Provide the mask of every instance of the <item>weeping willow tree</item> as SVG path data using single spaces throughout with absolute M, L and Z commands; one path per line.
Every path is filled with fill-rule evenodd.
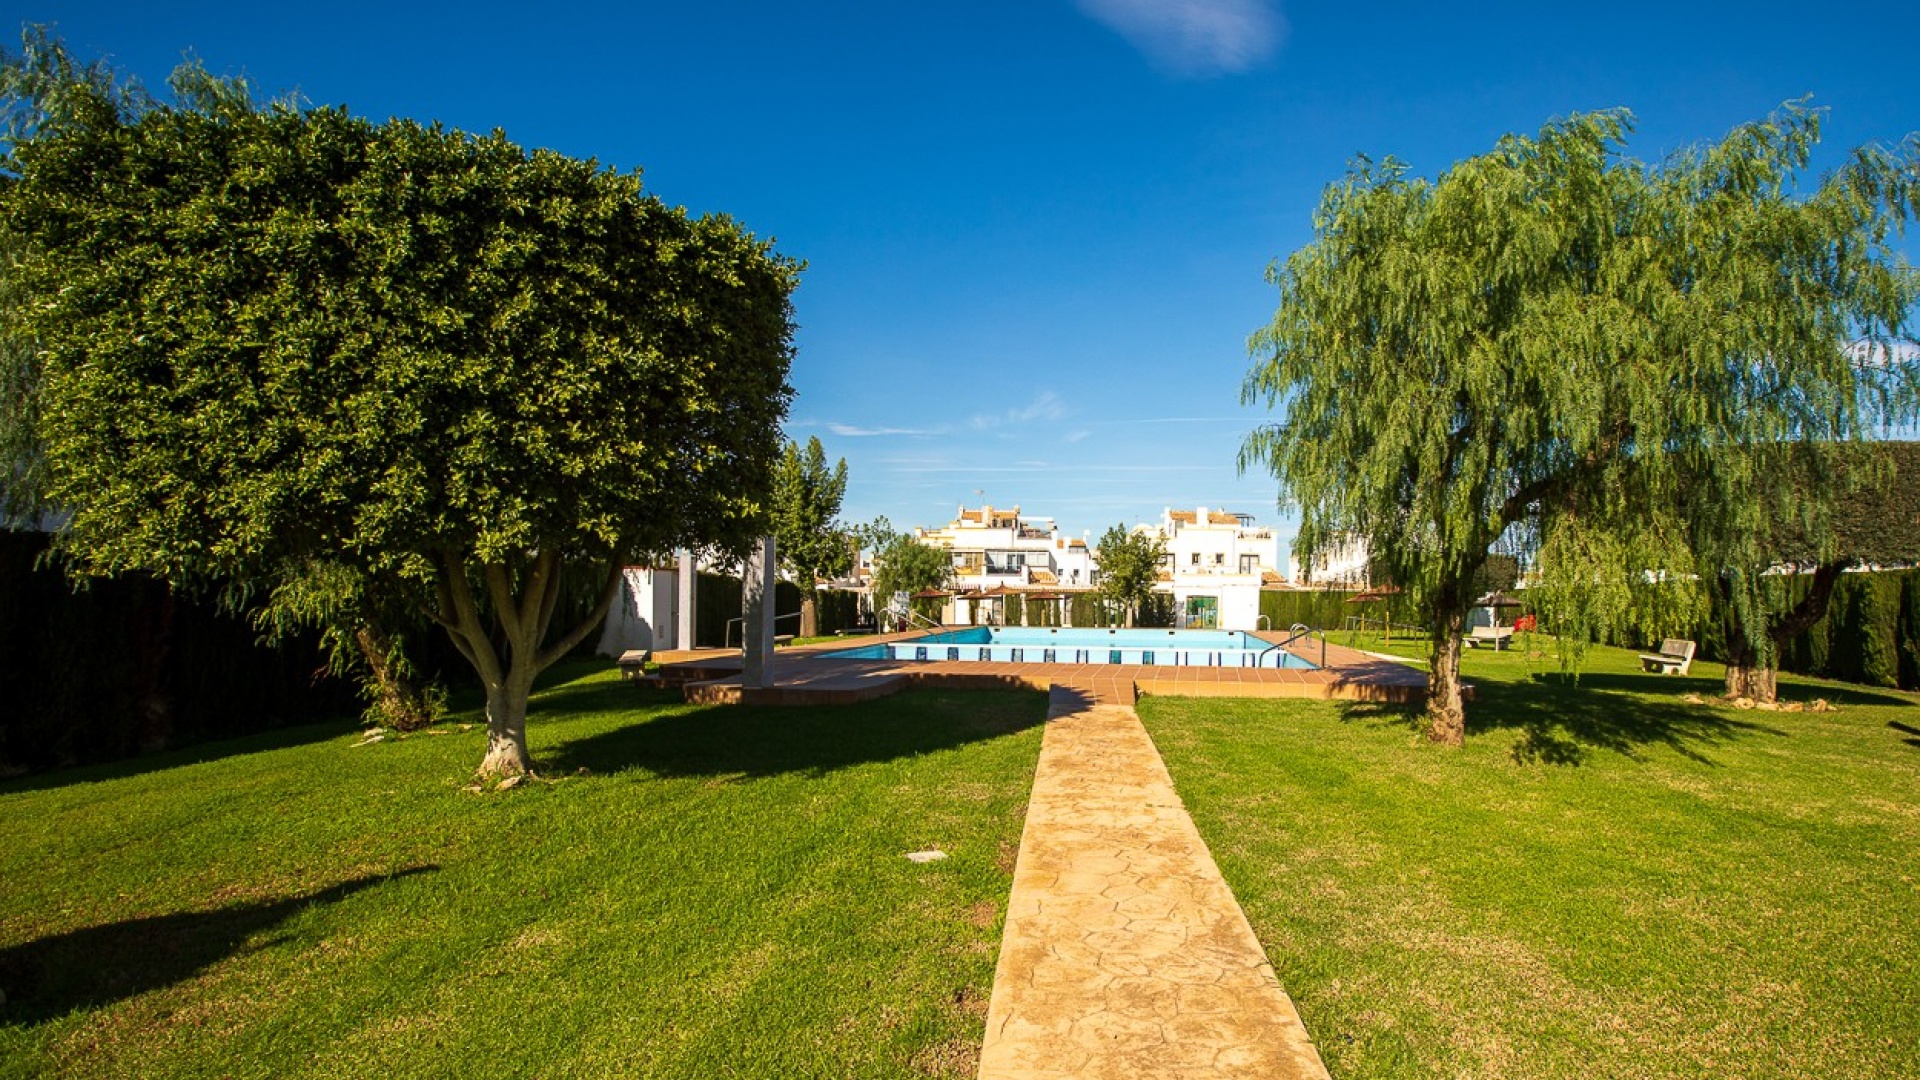
M 1240 467 L 1271 469 L 1283 504 L 1300 508 L 1304 552 L 1357 535 L 1431 619 L 1428 737 L 1454 745 L 1465 735 L 1458 659 L 1475 576 L 1496 547 L 1520 537 L 1534 552 L 1546 604 L 1575 643 L 1601 625 L 1655 634 L 1699 619 L 1709 579 L 1722 567 L 1753 565 L 1787 494 L 1767 481 L 1786 460 L 1863 439 L 1912 399 L 1913 366 L 1887 361 L 1909 337 L 1915 278 L 1893 248 L 1898 230 L 1920 207 L 1915 140 L 1895 152 L 1866 148 L 1803 192 L 1799 185 L 1819 133 L 1819 112 L 1795 106 L 1653 166 L 1623 156 L 1632 118 L 1623 110 L 1573 116 L 1457 164 L 1433 181 L 1413 176 L 1400 161 L 1360 161 L 1322 196 L 1312 242 L 1268 271 L 1281 296 L 1273 321 L 1254 335 L 1242 400 L 1280 411 L 1242 443 Z

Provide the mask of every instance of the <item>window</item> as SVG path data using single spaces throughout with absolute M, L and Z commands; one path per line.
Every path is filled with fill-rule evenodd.
M 987 552 L 985 561 L 986 572 L 990 574 L 1009 574 L 1021 572 L 1025 566 L 1025 552 Z
M 1224 566 L 1226 559 L 1225 553 L 1214 553 L 1213 563 L 1217 566 Z
M 1201 565 L 1202 559 L 1201 553 L 1195 551 L 1191 556 L 1191 565 L 1197 566 Z
M 1244 554 L 1239 557 L 1239 573 L 1244 574 L 1252 574 L 1258 572 L 1258 565 L 1257 556 Z

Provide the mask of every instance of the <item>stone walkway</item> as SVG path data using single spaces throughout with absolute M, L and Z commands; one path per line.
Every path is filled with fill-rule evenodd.
M 1327 1078 L 1323 1063 L 1180 800 L 1152 742 L 1131 707 L 1098 703 L 1087 694 L 1056 687 L 1018 857 L 981 1057 L 980 1080 L 1202 1078 Z

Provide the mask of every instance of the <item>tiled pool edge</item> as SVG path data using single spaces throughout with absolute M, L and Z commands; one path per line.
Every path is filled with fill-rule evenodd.
M 1055 685 L 1077 688 L 1102 701 L 1131 705 L 1139 696 L 1308 699 L 1408 704 L 1425 700 L 1426 676 L 1420 669 L 1329 643 L 1326 647 L 1327 668 L 1321 670 L 1222 668 L 955 661 L 834 660 L 819 655 L 845 647 L 837 642 L 778 650 L 771 665 L 774 686 L 744 689 L 739 683 L 739 653 L 718 651 L 663 654 L 659 659 L 688 701 L 702 704 L 833 705 L 885 696 L 910 686 L 958 690 L 1017 689 L 1044 692 Z M 887 640 L 912 640 L 921 634 L 886 635 Z M 1305 659 L 1317 662 L 1319 649 L 1302 650 Z M 1282 635 L 1255 634 L 1277 645 Z

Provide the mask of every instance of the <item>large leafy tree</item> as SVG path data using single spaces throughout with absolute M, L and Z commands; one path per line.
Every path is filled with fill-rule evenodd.
M 945 587 L 954 578 L 950 554 L 946 550 L 923 543 L 911 534 L 897 532 L 888 519 L 883 516 L 853 530 L 864 548 L 873 552 L 874 573 L 872 587 L 875 613 L 886 611 L 894 596 Z
M 1126 626 L 1136 624 L 1142 605 L 1150 599 L 1160 571 L 1164 568 L 1167 553 L 1164 539 L 1158 533 L 1145 530 L 1131 531 L 1123 524 L 1115 524 L 1104 533 L 1098 544 L 1099 582 L 1098 593 L 1120 606 L 1125 613 Z
M 1712 537 L 1706 569 L 1757 562 L 1737 553 L 1758 544 L 1780 492 L 1766 483 L 1785 457 L 1863 438 L 1914 383 L 1911 365 L 1860 362 L 1908 337 L 1916 285 L 1890 240 L 1920 202 L 1911 143 L 1899 155 L 1868 148 L 1802 192 L 1800 180 L 1818 136 L 1819 114 L 1795 107 L 1650 167 L 1621 155 L 1631 120 L 1623 111 L 1575 116 L 1456 164 L 1434 181 L 1413 177 L 1400 162 L 1361 163 L 1323 194 L 1311 243 L 1268 272 L 1281 297 L 1273 322 L 1256 334 L 1243 398 L 1283 410 L 1279 422 L 1257 428 L 1242 445 L 1241 466 L 1272 469 L 1285 501 L 1300 506 L 1303 549 L 1357 534 L 1432 619 L 1428 736 L 1457 745 L 1465 732 L 1458 663 L 1473 579 L 1496 544 L 1525 538 L 1570 629 L 1583 633 L 1592 618 L 1656 629 L 1698 615 L 1697 589 L 1633 590 L 1650 572 L 1680 583 L 1696 579 L 1695 540 Z
M 772 517 L 778 557 L 801 589 L 800 636 L 811 637 L 818 634 L 816 577 L 842 575 L 851 568 L 855 542 L 837 519 L 847 485 L 847 466 L 843 457 L 830 469 L 818 437 L 810 437 L 804 449 L 794 442 L 787 443 L 774 477 Z
M 272 568 L 263 579 L 220 581 L 217 596 L 246 611 L 271 639 L 318 628 L 334 674 L 360 677 L 370 722 L 408 729 L 435 719 L 441 694 L 420 682 L 408 650 L 427 620 L 406 609 L 405 598 L 379 591 L 367 577 L 338 562 L 311 560 Z M 16 151 L 22 145 L 80 122 L 107 102 L 128 122 L 157 103 L 137 81 L 124 77 L 104 61 L 82 62 L 44 27 L 24 28 L 18 55 L 0 54 L 0 174 L 7 182 L 19 174 Z M 16 257 L 25 250 L 20 237 L 0 231 L 0 525 L 34 525 L 63 519 L 63 508 L 47 503 L 48 464 L 39 433 L 40 348 L 24 317 L 32 298 L 22 286 Z M 252 90 L 243 79 L 213 77 L 195 63 L 176 70 L 170 82 L 176 108 L 234 111 L 256 108 Z
M 76 102 L 73 122 L 18 147 L 18 178 L 4 196 L 4 229 L 26 246 L 17 264 L 41 353 L 38 435 L 48 462 L 49 497 L 73 515 L 59 542 L 78 569 L 283 583 L 345 570 L 382 596 L 410 598 L 446 631 L 486 688 L 489 736 L 483 775 L 529 771 L 524 721 L 533 677 L 584 638 L 615 595 L 622 562 L 682 545 L 737 546 L 765 520 L 791 353 L 790 295 L 798 268 L 724 217 L 692 218 L 644 193 L 637 175 L 403 119 L 376 125 L 335 108 L 259 107 L 222 97 L 130 113 L 97 93 Z M 551 629 L 566 566 L 597 566 L 599 605 L 576 625 Z

